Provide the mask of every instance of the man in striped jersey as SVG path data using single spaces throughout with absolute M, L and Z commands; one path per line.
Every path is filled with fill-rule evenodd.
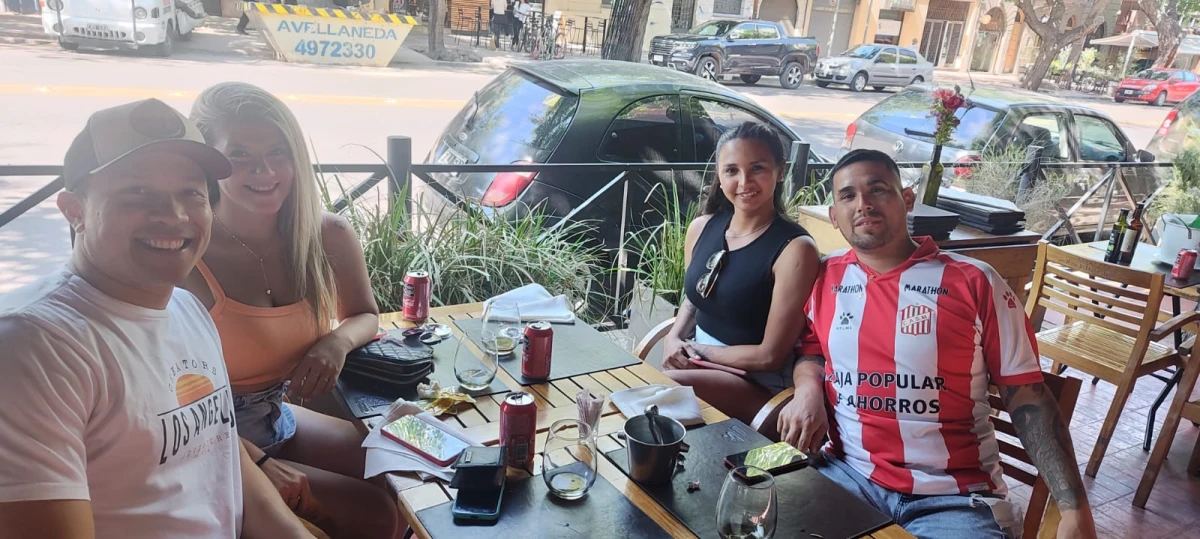
M 902 186 L 896 163 L 880 151 L 856 150 L 843 157 L 832 170 L 835 200 L 829 217 L 853 248 L 827 257 L 807 305 L 808 326 L 797 351 L 801 357 L 793 373 L 797 396 L 780 415 L 778 427 L 782 437 L 799 448 L 814 450 L 827 430 L 826 404 L 832 411 L 831 443 L 813 462 L 819 470 L 921 538 L 1012 537 L 1020 535 L 1020 510 L 1004 499 L 1006 492 L 994 430 L 989 420 L 988 383 L 998 384 L 1021 438 L 1063 514 L 1057 537 L 1096 537 L 1090 509 L 1078 471 L 1069 431 L 1043 381 L 1034 333 L 1014 293 L 991 267 L 975 259 L 940 251 L 930 237 L 910 238 L 906 218 L 914 203 L 914 192 Z

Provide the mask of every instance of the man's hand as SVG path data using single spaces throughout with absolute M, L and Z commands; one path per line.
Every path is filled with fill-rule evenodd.
M 1061 512 L 1062 516 L 1057 532 L 1057 539 L 1094 539 L 1098 537 L 1090 510 L 1074 510 L 1074 511 Z
M 663 363 L 664 370 L 678 370 L 694 368 L 688 359 L 700 357 L 691 346 L 690 343 L 672 335 L 667 335 L 664 340 Z
M 318 516 L 320 512 L 319 505 L 313 496 L 309 487 L 307 476 L 298 470 L 272 458 L 263 463 L 262 468 L 264 473 L 278 491 L 287 506 L 296 514 L 307 517 L 313 517 Z
M 777 427 L 781 441 L 785 441 L 798 449 L 812 454 L 819 450 L 829 426 L 825 403 L 823 372 L 824 359 L 818 356 L 804 356 L 798 360 L 793 376 L 796 396 L 781 411 L 777 421 Z

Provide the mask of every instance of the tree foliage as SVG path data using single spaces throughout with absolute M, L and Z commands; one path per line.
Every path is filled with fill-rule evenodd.
M 1084 4 L 1083 13 L 1078 13 L 1068 6 L 1065 0 L 1016 0 L 1016 4 L 1023 13 L 1025 25 L 1041 39 L 1041 46 L 1034 64 L 1025 76 L 1022 86 L 1027 89 L 1036 91 L 1046 77 L 1051 63 L 1064 48 L 1082 39 L 1093 31 L 1104 21 L 1103 14 L 1109 0 L 1098 0 Z M 1066 26 L 1071 15 L 1076 15 L 1077 25 L 1069 30 Z
M 1139 0 L 1138 4 L 1140 9 L 1155 28 L 1158 37 L 1159 47 L 1159 53 L 1154 65 L 1156 67 L 1169 67 L 1173 64 L 1183 37 L 1183 33 L 1180 23 L 1180 0 Z M 1196 2 L 1189 2 L 1194 10 Z

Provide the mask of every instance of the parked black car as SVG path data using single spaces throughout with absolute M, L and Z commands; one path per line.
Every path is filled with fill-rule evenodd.
M 753 119 L 776 127 L 786 148 L 801 139 L 779 119 L 743 96 L 720 85 L 668 69 L 633 63 L 596 60 L 570 60 L 515 65 L 481 89 L 449 124 L 426 159 L 426 163 L 459 164 L 568 163 L 689 163 L 710 161 L 721 133 Z M 538 173 L 499 173 L 437 174 L 432 184 L 413 178 L 413 197 L 418 208 L 433 213 L 469 208 L 511 216 L 538 205 L 553 218 L 565 217 L 613 180 L 614 173 L 546 170 Z M 626 216 L 629 231 L 662 222 L 655 210 L 674 185 L 682 201 L 696 201 L 705 177 L 703 172 L 663 171 L 630 174 L 628 207 L 623 206 L 623 186 L 617 185 L 586 205 L 573 219 L 595 222 L 595 235 L 609 248 L 619 244 L 621 219 Z M 826 162 L 821 157 L 810 153 L 810 162 Z
M 661 36 L 652 38 L 650 48 L 650 63 L 692 73 L 708 80 L 716 80 L 723 75 L 738 75 L 746 84 L 755 84 L 764 76 L 778 76 L 782 87 L 793 90 L 801 85 L 804 75 L 811 73 L 820 53 L 820 47 L 815 37 L 787 37 L 783 27 L 779 23 L 766 21 L 715 20 L 701 25 L 684 34 Z

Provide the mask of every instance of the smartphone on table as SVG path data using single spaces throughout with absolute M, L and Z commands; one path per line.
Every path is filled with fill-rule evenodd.
M 441 466 L 446 466 L 455 461 L 458 457 L 470 444 L 436 424 L 413 415 L 400 418 L 382 427 L 382 434 L 435 463 Z
M 452 514 L 457 519 L 487 521 L 496 521 L 499 517 L 504 488 L 503 481 L 499 487 L 480 489 L 458 489 L 452 508 Z
M 725 458 L 726 467 L 735 468 L 742 466 L 752 466 L 774 475 L 780 474 L 800 468 L 806 465 L 808 461 L 808 455 L 785 442 L 781 442 L 732 455 Z M 743 478 L 749 481 L 762 480 L 761 474 L 751 469 L 748 475 L 743 475 Z

